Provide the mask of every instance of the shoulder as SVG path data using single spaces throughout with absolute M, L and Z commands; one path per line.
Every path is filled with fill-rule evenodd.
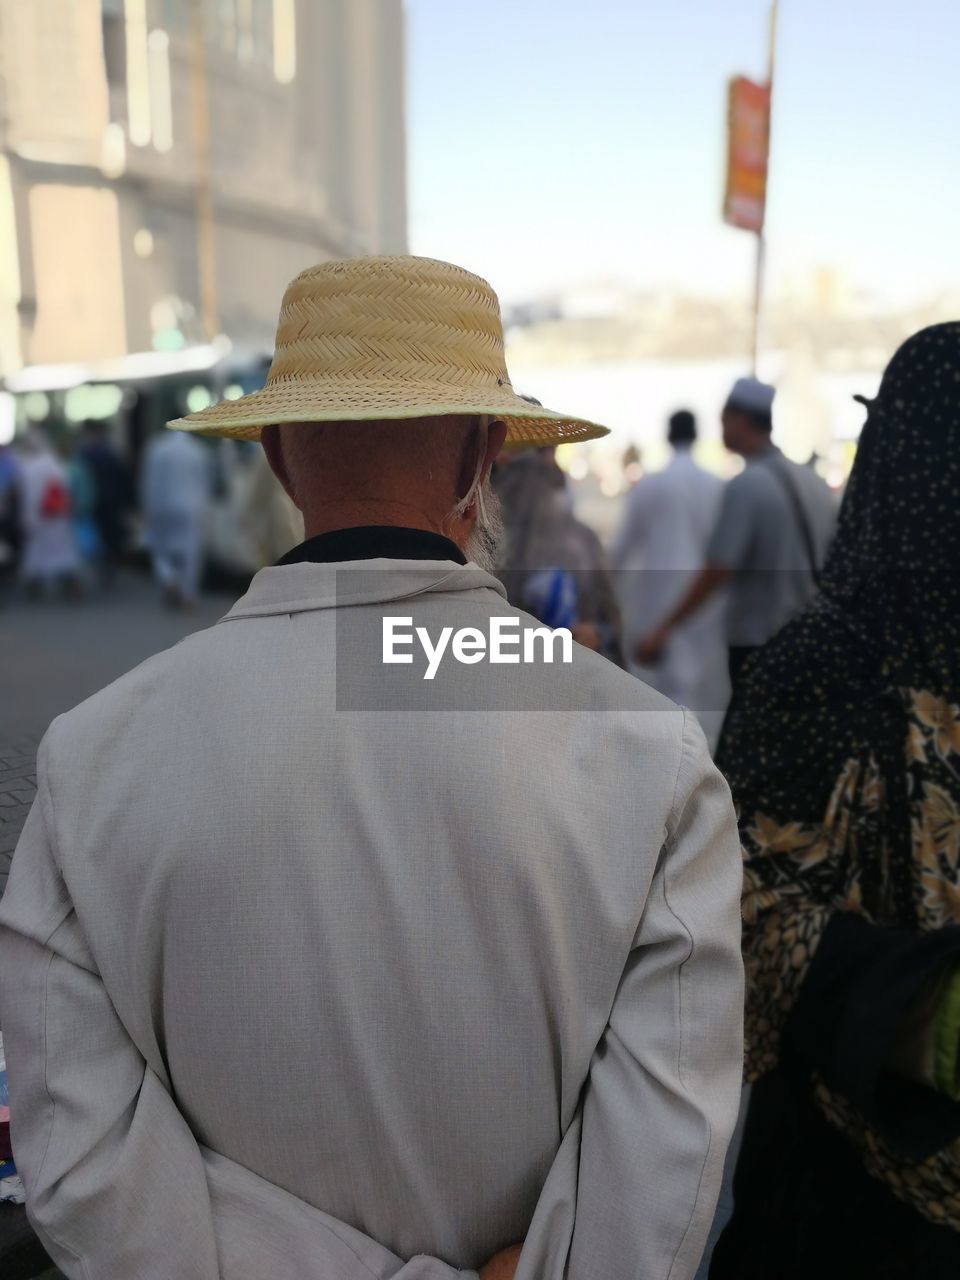
M 636 713 L 666 713 L 679 721 L 683 711 L 676 704 L 600 654 L 575 642 L 572 646 L 572 661 L 530 665 L 523 668 L 525 690 L 536 690 L 536 703 L 542 709 L 577 712 L 624 712 L 628 717 Z M 521 631 L 550 631 L 536 617 L 505 603 L 496 612 L 515 618 Z M 516 668 L 488 668 L 492 673 L 515 672 Z
M 812 466 L 793 463 L 794 473 L 803 489 L 820 505 L 834 510 L 838 505 L 836 496 L 823 479 Z
M 621 709 L 640 712 L 680 712 L 678 705 L 637 678 L 601 655 L 580 645 L 575 645 L 575 662 L 571 669 L 576 680 L 590 696 L 591 703 L 599 710 Z
M 641 507 L 653 498 L 662 486 L 663 471 L 644 474 L 631 488 L 626 498 L 627 505 L 634 508 Z
M 739 496 L 752 496 L 768 490 L 772 478 L 764 464 L 759 462 L 747 463 L 740 472 L 729 480 L 725 487 L 726 493 Z
M 721 780 L 713 763 L 706 739 L 693 714 L 592 651 L 585 651 L 576 669 L 592 708 L 606 714 L 582 717 L 577 721 L 598 757 L 601 775 L 632 778 L 641 796 L 660 795 L 666 829 L 672 831 L 692 794 L 708 779 Z
M 724 481 L 714 473 L 694 462 L 694 472 L 701 487 L 713 489 L 719 492 L 724 486 Z
M 767 516 L 781 512 L 787 500 L 782 484 L 773 473 L 772 467 L 761 461 L 756 461 L 745 466 L 743 471 L 729 481 L 724 491 L 724 510 L 736 507 L 741 510 Z
M 758 513 L 762 512 L 769 496 L 764 477 L 754 476 L 755 466 L 749 466 L 724 484 L 719 503 L 719 513 L 716 532 L 719 537 L 733 530 L 745 529 L 751 525 Z
M 692 714 L 596 652 L 575 644 L 573 664 L 560 668 L 554 667 L 548 678 L 552 686 L 547 698 L 557 709 L 572 713 L 584 741 L 594 743 L 592 750 L 619 770 L 626 764 L 629 770 L 676 773 L 686 738 L 699 732 Z
M 53 766 L 86 762 L 92 770 L 98 761 L 122 751 L 129 729 L 144 711 L 149 711 L 156 698 L 163 697 L 180 684 L 209 680 L 222 662 L 222 642 L 226 628 L 212 627 L 188 636 L 170 648 L 152 656 L 53 721 L 45 737 L 48 758 Z

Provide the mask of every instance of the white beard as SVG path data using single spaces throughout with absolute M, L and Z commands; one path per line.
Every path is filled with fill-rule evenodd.
M 465 553 L 468 560 L 490 574 L 499 566 L 504 537 L 504 527 L 500 498 L 494 491 L 488 478 L 477 493 L 477 515 L 474 527 L 466 543 Z

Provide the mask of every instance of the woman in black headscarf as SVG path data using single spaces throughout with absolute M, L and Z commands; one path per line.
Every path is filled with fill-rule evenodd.
M 868 414 L 818 598 L 752 660 L 727 720 L 718 755 L 737 804 L 745 863 L 744 948 L 747 971 L 747 1079 L 754 1082 L 734 1186 L 735 1212 L 714 1253 L 709 1276 L 757 1279 L 960 1276 L 960 763 L 960 322 L 923 329 L 896 352 Z

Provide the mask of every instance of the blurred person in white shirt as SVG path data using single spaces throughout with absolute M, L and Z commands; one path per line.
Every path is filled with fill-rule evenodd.
M 147 544 L 152 557 L 155 574 L 171 606 L 189 606 L 197 599 L 203 565 L 203 546 L 205 526 L 211 502 L 212 476 L 210 461 L 205 447 L 189 436 L 177 433 L 165 433 L 148 445 L 143 474 L 143 500 Z
M 623 611 L 627 653 L 632 653 L 638 640 L 674 607 L 699 569 L 720 508 L 723 482 L 695 462 L 691 452 L 697 437 L 696 419 L 690 411 L 681 408 L 668 419 L 668 441 L 674 453 L 666 468 L 643 476 L 626 495 L 624 514 L 609 554 L 613 569 L 628 571 L 615 574 Z M 722 600 L 717 600 L 673 631 L 658 663 L 641 666 L 631 663 L 631 670 L 664 695 L 697 711 L 703 724 L 709 710 L 725 705 L 725 638 L 723 633 Z

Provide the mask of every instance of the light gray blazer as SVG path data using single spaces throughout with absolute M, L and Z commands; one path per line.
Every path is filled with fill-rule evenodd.
M 85 1280 L 435 1280 L 473 1271 L 500 1247 L 526 1239 L 517 1280 L 682 1280 L 693 1275 L 708 1232 L 738 1101 L 741 1070 L 740 856 L 731 798 L 691 716 L 579 645 L 571 665 L 443 665 L 434 682 L 422 680 L 424 663 L 382 664 L 381 615 L 406 615 L 432 633 L 513 614 L 495 578 L 448 562 L 374 561 L 350 566 L 303 564 L 266 569 L 222 622 L 157 656 L 54 723 L 40 748 L 38 788 L 0 909 L 0 1013 L 10 1077 L 14 1145 L 34 1225 L 61 1269 Z

